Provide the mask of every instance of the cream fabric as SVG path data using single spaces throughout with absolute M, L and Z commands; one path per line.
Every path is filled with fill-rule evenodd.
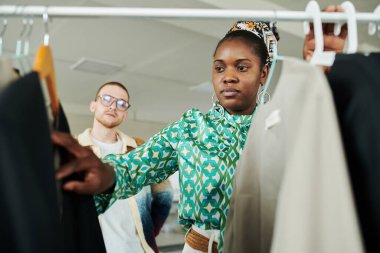
M 191 248 L 186 242 L 182 251 L 182 253 L 206 253 L 198 250 L 196 250 L 192 248 Z
M 101 153 L 99 147 L 95 146 L 91 135 L 91 129 L 89 128 L 77 136 L 78 142 L 83 146 L 87 146 L 91 148 L 95 154 L 99 157 L 101 157 Z M 137 144 L 135 140 L 131 137 L 118 130 L 116 130 L 118 137 L 122 140 L 123 144 L 122 148 L 121 153 L 126 153 L 127 151 L 127 146 L 132 146 L 130 147 L 137 148 Z
M 100 152 L 100 157 L 103 157 L 110 154 L 116 154 L 120 153 L 123 148 L 123 144 L 121 140 L 118 138 L 117 142 L 113 143 L 105 143 L 98 140 L 94 138 L 92 138 L 92 140 L 94 144 L 94 146 L 98 147 Z
M 135 202 L 134 198 L 130 199 L 127 199 L 123 201 L 119 201 L 115 202 L 113 206 L 104 213 L 98 216 L 99 222 L 102 232 L 106 248 L 108 253 L 129 252 L 140 253 L 144 253 L 144 251 L 139 238 L 136 227 L 135 218 L 131 215 L 133 214 L 132 207 L 130 204 L 130 201 Z
M 141 218 L 139 210 L 135 198 L 129 198 L 125 200 L 127 200 L 129 205 L 131 208 L 131 212 L 134 220 L 142 221 L 141 220 Z M 143 249 L 144 249 L 146 253 L 154 253 L 154 252 L 150 247 L 146 241 L 144 236 L 144 238 L 140 240 L 141 245 Z M 143 227 L 141 222 L 138 222 L 134 225 L 136 226 L 136 230 L 138 235 L 144 235 Z M 130 251 L 133 252 L 135 251 Z
M 224 253 L 240 252 L 305 253 L 332 253 L 341 252 L 359 253 L 363 251 L 353 199 L 332 97 L 326 78 L 319 68 L 293 58 L 286 58 L 278 70 L 282 72 L 272 95 L 272 100 L 266 104 L 259 107 L 255 115 L 235 176 L 234 192 L 231 203 L 231 209 L 226 225 Z

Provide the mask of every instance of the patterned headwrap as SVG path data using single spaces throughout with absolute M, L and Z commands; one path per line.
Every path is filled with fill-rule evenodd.
M 273 53 L 275 48 L 277 53 L 277 40 L 271 29 L 269 27 L 265 22 L 255 21 L 237 21 L 233 26 L 227 33 L 226 35 L 227 35 L 235 31 L 239 31 L 244 30 L 252 33 L 255 35 L 264 42 L 268 51 L 268 57 L 266 60 L 266 65 L 270 67 L 273 59 Z

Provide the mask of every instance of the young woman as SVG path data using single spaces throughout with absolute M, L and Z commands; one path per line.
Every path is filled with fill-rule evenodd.
M 141 146 L 128 154 L 107 156 L 102 162 L 88 150 L 81 147 L 71 136 L 60 133 L 52 133 L 53 142 L 64 147 L 77 158 L 61 168 L 56 175 L 59 179 L 76 172 L 85 172 L 84 182 L 67 182 L 63 187 L 64 189 L 84 194 L 97 194 L 95 198 L 98 212 L 104 212 L 116 199 L 128 197 L 137 193 L 143 186 L 161 182 L 178 170 L 181 194 L 179 205 L 179 223 L 187 230 L 186 243 L 183 252 L 221 252 L 223 244 L 223 233 L 232 192 L 232 180 L 237 161 L 245 143 L 246 138 L 255 110 L 259 87 L 265 83 L 268 74 L 272 50 L 277 46 L 277 40 L 267 24 L 260 22 L 237 22 L 216 47 L 213 64 L 213 86 L 217 100 L 206 115 L 195 109 L 188 110 L 178 121 L 171 124 L 148 140 L 145 145 Z
M 213 83 L 215 94 L 218 100 L 207 114 L 203 114 L 197 109 L 192 109 L 188 111 L 177 121 L 171 124 L 147 141 L 146 144 L 125 155 L 111 155 L 102 160 L 114 168 L 116 176 L 116 180 L 111 176 L 103 177 L 109 188 L 115 181 L 115 187 L 112 194 L 100 194 L 95 197 L 98 212 L 104 212 L 117 198 L 126 198 L 137 193 L 143 186 L 163 181 L 179 169 L 181 194 L 179 205 L 179 222 L 188 232 L 184 252 L 208 251 L 209 245 L 208 238 L 212 236 L 210 245 L 215 253 L 216 248 L 221 249 L 223 244 L 222 233 L 229 208 L 229 204 L 232 191 L 232 180 L 236 164 L 242 151 L 256 106 L 256 98 L 260 85 L 264 84 L 268 74 L 269 55 L 266 43 L 276 46 L 276 39 L 267 25 L 262 22 L 238 22 L 233 27 L 218 44 L 214 53 L 213 70 Z M 69 182 L 63 188 L 70 190 L 75 190 L 78 182 Z M 59 179 L 66 175 L 62 169 Z M 79 162 L 71 165 L 78 166 Z M 82 159 L 84 164 L 88 160 Z M 104 188 L 96 191 L 101 192 Z

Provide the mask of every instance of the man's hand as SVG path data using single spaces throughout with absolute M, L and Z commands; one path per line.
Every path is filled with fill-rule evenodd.
M 340 35 L 334 35 L 334 23 L 326 23 L 322 25 L 323 33 L 324 51 L 334 51 L 338 53 L 343 52 L 344 45 L 347 37 L 347 24 L 344 24 L 341 29 Z M 303 53 L 303 58 L 308 61 L 310 61 L 315 49 L 314 27 L 310 24 L 310 32 L 306 35 L 304 44 Z M 327 12 L 342 12 L 343 10 L 340 5 L 329 5 L 322 11 Z
M 77 173 L 83 174 L 83 181 L 68 181 L 63 185 L 63 189 L 81 194 L 96 194 L 104 192 L 114 184 L 115 180 L 115 173 L 113 168 L 101 162 L 97 156 L 90 150 L 82 146 L 69 134 L 58 132 L 53 132 L 51 136 L 53 143 L 63 147 L 75 158 L 63 166 L 56 172 L 56 179 L 60 180 L 72 174 Z

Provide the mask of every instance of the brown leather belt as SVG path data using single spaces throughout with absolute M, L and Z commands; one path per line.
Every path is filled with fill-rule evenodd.
M 190 229 L 185 238 L 185 242 L 192 248 L 199 251 L 204 252 L 208 252 L 208 250 L 209 238 L 208 238 L 204 236 L 192 229 Z M 215 242 L 213 242 L 212 249 L 212 253 L 218 253 L 217 247 L 217 243 Z

